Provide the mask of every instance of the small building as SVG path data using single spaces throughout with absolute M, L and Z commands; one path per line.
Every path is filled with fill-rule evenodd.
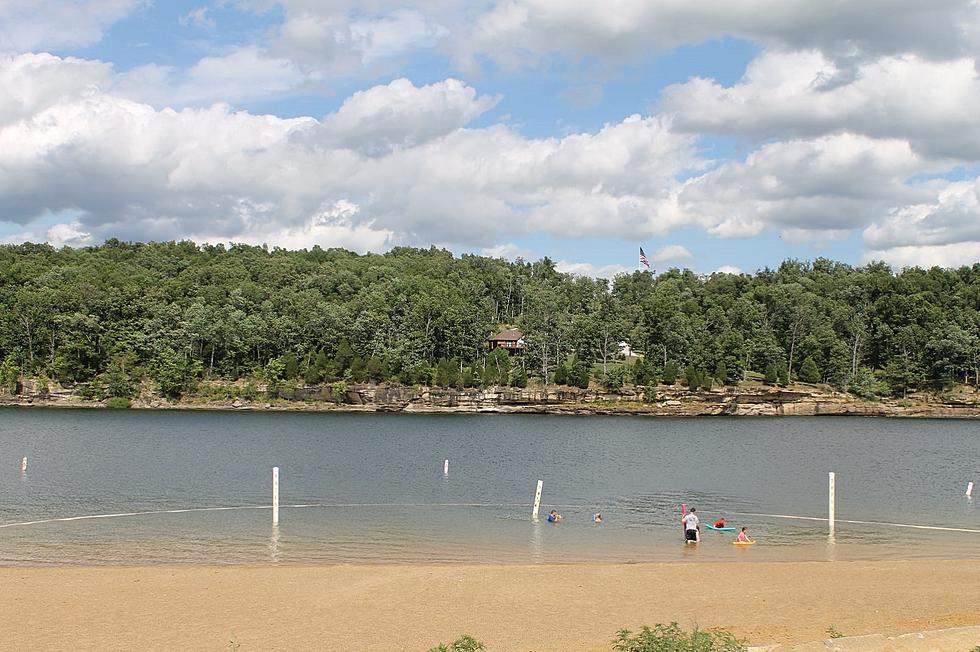
M 520 355 L 524 353 L 524 343 L 523 334 L 519 329 L 512 328 L 505 329 L 487 339 L 490 351 L 498 348 L 502 348 L 508 351 L 509 355 Z

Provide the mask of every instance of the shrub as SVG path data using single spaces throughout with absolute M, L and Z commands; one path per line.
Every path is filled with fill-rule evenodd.
M 106 400 L 105 407 L 108 409 L 129 409 L 132 405 L 130 399 L 123 397 L 113 397 Z
M 469 635 L 463 635 L 455 641 L 449 644 L 441 644 L 435 647 L 431 648 L 429 652 L 481 652 L 486 650 L 486 646 Z
M 674 385 L 679 374 L 679 366 L 677 362 L 673 361 L 669 361 L 665 366 L 662 380 L 665 385 Z
M 679 628 L 677 622 L 669 625 L 658 624 L 652 628 L 645 626 L 635 635 L 628 630 L 620 630 L 612 648 L 618 652 L 743 652 L 748 649 L 746 642 L 725 631 L 700 630 L 696 626 L 690 634 Z

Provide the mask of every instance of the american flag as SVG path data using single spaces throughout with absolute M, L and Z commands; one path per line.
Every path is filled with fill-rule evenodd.
M 649 270 L 650 266 L 649 261 L 641 246 L 639 249 L 639 263 L 647 267 Z

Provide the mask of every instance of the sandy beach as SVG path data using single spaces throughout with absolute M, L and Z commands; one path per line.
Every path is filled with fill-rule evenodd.
M 605 651 L 618 628 L 675 621 L 687 626 L 724 627 L 754 643 L 821 640 L 830 624 L 845 634 L 890 633 L 980 624 L 980 561 L 912 561 L 908 562 L 848 562 L 601 564 L 519 566 L 483 565 L 76 567 L 0 569 L 0 640 L 4 649 L 361 650 L 368 651 L 423 650 L 467 632 L 486 643 L 491 651 Z

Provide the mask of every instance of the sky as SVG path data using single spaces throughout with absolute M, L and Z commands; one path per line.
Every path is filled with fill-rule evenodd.
M 547 256 L 569 273 L 608 276 L 637 269 L 640 245 L 656 270 L 684 266 L 700 273 L 753 271 L 791 259 L 826 257 L 857 265 L 881 260 L 895 267 L 968 265 L 980 260 L 980 0 L 601 0 L 0 0 L 0 242 L 46 241 L 56 246 L 87 246 L 107 239 L 241 242 L 298 249 L 316 246 L 378 252 L 405 245 L 532 260 Z

